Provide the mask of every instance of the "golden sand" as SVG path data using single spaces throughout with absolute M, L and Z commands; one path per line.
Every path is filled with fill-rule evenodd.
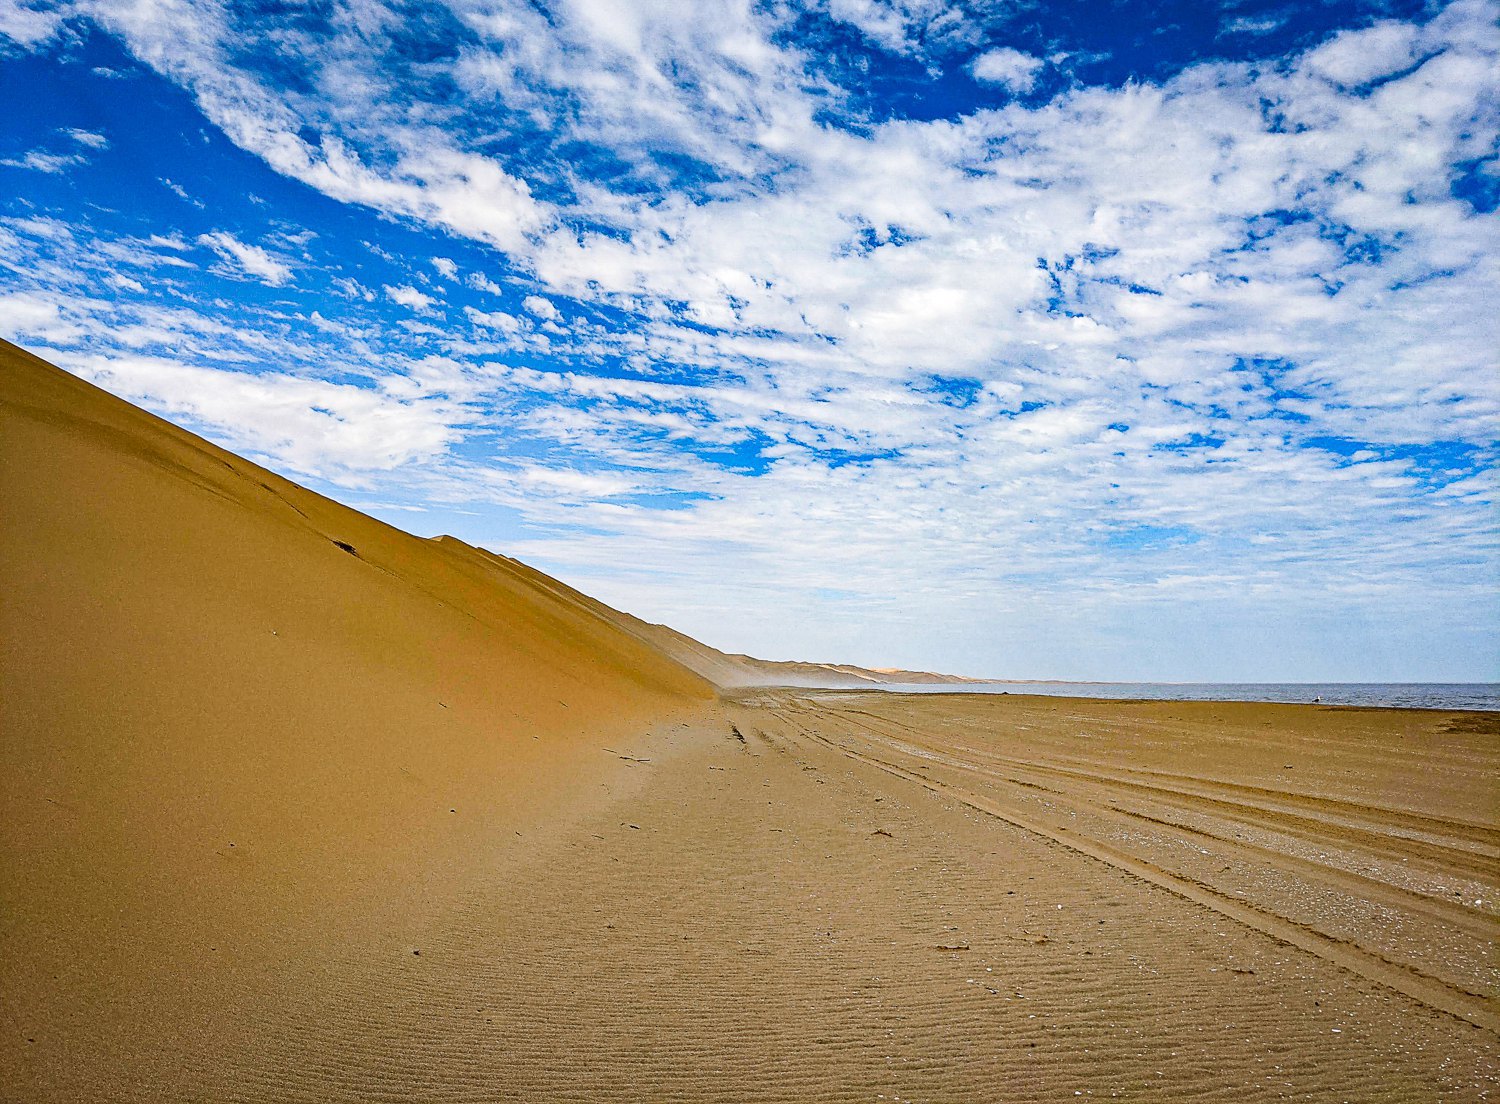
M 321 498 L 9 347 L 0 348 L 0 733 L 4 733 L 0 1099 L 7 1101 L 1019 1101 L 1110 1097 L 1140 1100 L 1483 1100 L 1499 1091 L 1496 951 L 1500 892 L 1500 736 L 1493 715 L 1218 703 L 1098 702 L 1013 696 L 747 691 L 724 698 L 623 616 L 514 561 L 449 540 L 421 541 Z

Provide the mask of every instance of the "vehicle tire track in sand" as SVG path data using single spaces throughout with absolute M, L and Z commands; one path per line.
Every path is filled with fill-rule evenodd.
M 965 766 L 988 764 L 1073 781 L 1093 782 L 1123 790 L 1132 790 L 1159 799 L 1198 803 L 1275 826 L 1280 830 L 1297 830 L 1311 837 L 1350 842 L 1367 849 L 1390 852 L 1404 860 L 1418 856 L 1444 872 L 1460 862 L 1487 876 L 1500 876 L 1500 831 L 1486 826 L 1354 803 L 1160 772 L 1122 770 L 1112 773 L 1005 755 L 954 741 L 938 749 L 905 724 L 861 710 L 838 710 L 841 715 L 861 717 L 876 730 L 898 729 L 908 734 L 905 738 L 937 754 L 973 757 Z
M 1471 896 L 1486 897 L 1500 872 L 1468 850 L 1402 837 L 1393 840 L 1372 827 L 1330 825 L 1270 808 L 1203 796 L 1189 789 L 1156 786 L 1089 771 L 1056 768 L 1029 760 L 1000 756 L 955 744 L 949 753 L 924 743 L 921 757 L 993 783 L 1003 782 L 1041 790 L 1094 814 L 1155 824 L 1178 833 L 1213 841 L 1219 847 L 1274 863 L 1359 896 L 1381 898 L 1406 910 L 1452 927 L 1474 939 L 1492 941 L 1500 929 L 1494 916 L 1453 901 L 1451 891 L 1401 884 L 1379 874 L 1393 870 L 1407 876 L 1414 865 L 1450 883 L 1455 878 L 1482 879 Z M 1225 822 L 1255 829 L 1269 837 L 1263 844 L 1169 817 L 1168 811 L 1207 814 L 1216 828 Z M 1290 842 L 1317 847 L 1317 859 L 1303 857 L 1285 846 Z M 865 713 L 863 734 L 879 734 L 882 727 Z M 885 738 L 883 743 L 899 751 L 907 741 Z M 1016 775 L 1048 779 L 1052 786 L 1026 781 Z M 1366 873 L 1359 866 L 1384 866 L 1384 871 Z M 1057 789 L 1057 783 L 1071 784 L 1074 789 Z M 1137 799 L 1135 809 L 1120 802 Z M 1338 855 L 1330 855 L 1328 848 L 1342 849 Z
M 1429 839 L 1445 853 L 1459 853 L 1472 859 L 1500 861 L 1500 831 L 1494 827 L 1456 819 L 1417 814 L 1410 811 L 1174 773 L 1120 768 L 1112 775 L 1085 768 L 1095 764 L 1058 755 L 1043 761 L 1004 756 L 953 741 L 942 745 L 947 751 L 960 750 L 1002 763 L 1028 767 L 1071 778 L 1085 778 L 1218 801 L 1256 811 L 1323 818 L 1327 823 L 1363 833 L 1378 842 L 1420 842 Z M 921 730 L 890 716 L 877 716 L 873 711 L 834 706 L 820 701 L 817 709 L 851 717 L 861 717 L 874 726 L 901 731 L 920 744 L 925 738 Z
M 814 727 L 834 719 L 829 712 L 815 707 L 798 710 L 784 707 L 776 712 L 779 720 L 796 727 L 797 734 L 945 796 L 1039 836 L 1064 849 L 1107 864 L 1213 910 L 1266 935 L 1306 951 L 1423 1004 L 1459 1018 L 1491 1032 L 1500 1032 L 1500 1018 L 1492 1001 L 1347 940 L 1340 939 L 1264 907 L 1231 897 L 1205 881 L 1185 876 L 1103 842 L 1046 823 L 994 798 L 937 778 L 912 763 L 975 769 L 974 764 L 956 763 L 942 753 L 905 751 L 888 736 L 882 737 L 868 722 L 875 719 L 865 713 L 865 727 L 855 733 L 882 745 L 888 759 L 834 741 Z

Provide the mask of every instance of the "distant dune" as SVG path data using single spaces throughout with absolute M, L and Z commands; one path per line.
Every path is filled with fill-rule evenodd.
M 0 343 L 0 1100 L 7 1104 L 351 1102 L 929 1101 L 987 1103 L 1067 1099 L 1484 1101 L 1500 1093 L 1500 749 L 1496 714 L 1201 702 L 1095 701 L 1014 695 L 861 693 L 858 688 L 949 676 L 731 656 L 602 604 L 514 560 L 447 538 L 419 540 L 310 492 Z M 757 688 L 768 682 L 856 687 L 830 691 Z
M 600 614 L 723 689 L 775 686 L 838 689 L 852 689 L 909 684 L 974 684 L 984 681 L 954 675 L 889 668 L 874 669 L 845 664 L 765 660 L 741 654 L 724 653 L 667 626 L 651 623 L 599 604 Z
M 604 604 L 510 557 L 469 546 L 449 535 L 437 538 L 438 543 L 458 548 L 524 578 L 539 589 L 555 595 L 563 601 L 588 610 L 722 689 L 780 686 L 833 689 L 853 689 L 897 685 L 952 685 L 981 684 L 986 681 L 947 674 L 891 668 L 874 669 L 845 664 L 765 660 L 741 654 L 725 653 L 665 625 L 650 623 Z

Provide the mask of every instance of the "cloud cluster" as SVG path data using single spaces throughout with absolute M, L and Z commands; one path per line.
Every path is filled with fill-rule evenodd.
M 0 166 L 25 169 L 48 174 L 60 173 L 87 163 L 91 154 L 107 148 L 109 144 L 104 135 L 78 128 L 64 128 L 54 133 L 61 141 L 55 140 L 42 147 L 30 149 L 20 156 L 0 159 Z M 6 38 L 24 35 L 24 28 L 12 26 L 7 30 L 6 18 L 14 18 L 14 11 L 9 17 L 0 9 L 0 43 Z M 20 42 L 25 42 L 25 38 L 14 38 Z
M 33 49 L 45 44 L 58 33 L 65 13 L 50 4 L 33 0 L 0 0 L 0 51 L 4 48 L 7 41 L 19 49 Z
M 379 472 L 418 502 L 495 506 L 524 519 L 508 545 L 633 608 L 735 647 L 1016 674 L 1201 674 L 1203 610 L 1227 625 L 1216 638 L 1241 664 L 1297 610 L 1311 662 L 1380 619 L 1397 627 L 1387 672 L 1415 647 L 1474 648 L 1495 610 L 1494 429 L 1500 414 L 1496 185 L 1500 52 L 1494 3 L 1459 0 L 1422 22 L 1370 22 L 1275 63 L 1202 61 L 1159 83 L 1066 87 L 1047 102 L 983 100 L 983 87 L 1033 91 L 1045 62 L 983 38 L 960 7 L 921 1 L 833 0 L 808 12 L 740 0 L 658 5 L 451 0 L 415 22 L 381 0 L 356 0 L 294 24 L 185 0 L 80 3 L 67 10 L 115 33 L 141 62 L 190 91 L 207 120 L 276 173 L 432 235 L 425 250 L 382 280 L 331 274 L 346 312 L 304 309 L 292 317 L 218 310 L 184 278 L 178 303 L 154 290 L 104 303 L 45 261 L 63 233 L 100 273 L 195 264 L 192 243 L 219 258 L 212 271 L 297 294 L 317 266 L 286 241 L 215 229 L 183 242 L 148 243 L 19 219 L 0 235 L 0 254 L 36 285 L 0 301 L 4 332 L 67 351 L 69 366 L 295 467 L 353 487 Z M 972 46 L 956 67 L 975 81 L 974 105 L 943 118 L 869 118 L 795 30 L 814 15 L 848 27 L 891 56 L 930 58 L 932 42 Z M 18 7 L 0 27 L 22 46 L 46 40 Z M 821 611 L 791 639 L 770 605 Z

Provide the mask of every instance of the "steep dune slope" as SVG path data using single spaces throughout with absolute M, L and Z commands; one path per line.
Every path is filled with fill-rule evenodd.
M 313 985 L 343 957 L 411 951 L 402 942 L 461 888 L 470 871 L 501 862 L 497 841 L 555 822 L 621 767 L 599 747 L 681 721 L 713 700 L 709 684 L 531 573 L 455 542 L 422 541 L 327 500 L 151 416 L 9 345 L 0 343 L 0 722 L 4 738 L 0 979 L 6 1005 L 0 1099 L 98 1099 L 180 1082 L 179 1056 L 225 1045 L 245 1008 L 275 1009 L 274 993 Z

